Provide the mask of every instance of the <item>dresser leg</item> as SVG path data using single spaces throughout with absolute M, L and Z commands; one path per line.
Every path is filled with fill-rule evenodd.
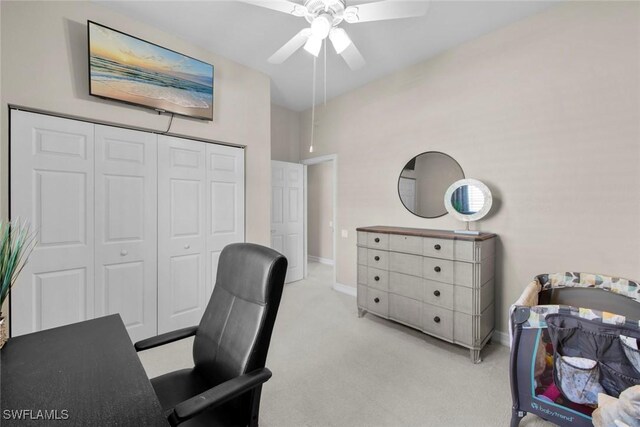
M 365 309 L 359 308 L 358 309 L 358 318 L 362 318 L 365 315 L 367 311 Z
M 479 364 L 482 360 L 480 356 L 480 350 L 476 350 L 472 349 L 470 351 L 470 355 L 471 361 L 475 364 Z

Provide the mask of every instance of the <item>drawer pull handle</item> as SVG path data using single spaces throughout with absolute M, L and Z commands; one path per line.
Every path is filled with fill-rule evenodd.
M 440 323 L 441 319 L 437 316 L 433 318 L 434 322 L 439 323 Z
M 375 256 L 374 259 L 375 261 L 379 261 L 380 259 L 380 257 L 379 256 Z
M 375 276 L 374 279 L 375 281 L 379 281 L 380 279 L 380 277 L 379 276 Z
M 124 250 L 121 250 L 120 254 L 121 256 L 125 256 L 128 255 L 128 251 L 123 249 Z
M 378 297 L 377 296 L 374 300 L 375 303 L 379 303 L 379 301 L 380 301 Z
M 440 291 L 439 290 L 435 290 L 433 294 L 437 297 L 441 296 L 440 295 Z
M 437 265 L 434 269 L 435 272 L 440 272 L 441 270 L 442 269 L 438 266 Z
M 441 249 L 441 245 L 437 244 L 435 246 L 434 244 L 434 248 L 435 250 L 439 250 Z
M 375 243 L 379 243 L 380 242 L 380 238 L 375 237 L 377 238 L 374 239 Z

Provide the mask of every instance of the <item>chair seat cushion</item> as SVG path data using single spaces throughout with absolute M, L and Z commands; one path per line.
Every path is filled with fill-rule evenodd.
M 168 373 L 150 380 L 166 416 L 168 416 L 175 406 L 188 399 L 213 387 L 213 384 L 209 384 L 199 375 L 195 369 L 185 369 Z M 248 424 L 238 416 L 238 410 L 227 403 L 220 406 L 204 412 L 180 425 L 186 427 L 209 426 L 240 426 Z

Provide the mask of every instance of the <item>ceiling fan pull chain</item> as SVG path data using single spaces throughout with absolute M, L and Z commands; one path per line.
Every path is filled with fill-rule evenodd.
M 313 74 L 312 81 L 313 79 L 312 86 L 312 105 L 311 128 L 311 140 L 309 150 L 310 153 L 313 153 L 314 134 L 315 120 L 315 116 L 316 82 L 316 70 L 317 58 L 313 56 Z
M 327 39 L 325 39 L 324 42 L 324 69 L 323 73 L 324 81 L 324 105 L 326 108 L 327 96 Z

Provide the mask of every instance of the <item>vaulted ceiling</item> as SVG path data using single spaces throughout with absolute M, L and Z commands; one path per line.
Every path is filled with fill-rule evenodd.
M 311 107 L 312 101 L 312 87 L 313 57 L 302 48 L 281 65 L 267 63 L 268 58 L 295 34 L 309 25 L 305 19 L 236 1 L 100 1 L 101 4 L 175 35 L 189 42 L 269 75 L 272 81 L 272 101 L 276 104 L 298 111 Z M 410 65 L 421 62 L 453 47 L 553 6 L 558 1 L 431 1 L 427 13 L 424 17 L 352 24 L 341 23 L 366 60 L 366 66 L 353 72 L 330 46 L 327 50 L 327 98 L 331 98 Z M 322 86 L 324 66 L 321 53 L 318 63 L 319 102 L 323 92 Z M 365 2 L 347 0 L 348 6 Z

